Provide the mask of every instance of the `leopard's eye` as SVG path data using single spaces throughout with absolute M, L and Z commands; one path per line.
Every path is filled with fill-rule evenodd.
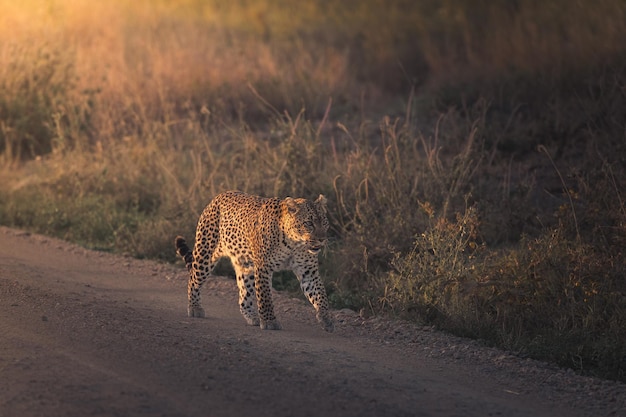
M 314 227 L 314 225 L 312 221 L 306 221 L 305 220 L 304 225 L 307 229 L 313 229 Z

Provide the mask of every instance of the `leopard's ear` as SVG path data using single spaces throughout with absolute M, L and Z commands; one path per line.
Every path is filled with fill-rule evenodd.
M 320 194 L 318 198 L 314 202 L 317 208 L 322 211 L 325 212 L 326 212 L 327 199 L 326 198 L 323 194 Z
M 286 197 L 283 201 L 285 204 L 289 212 L 292 213 L 292 214 L 297 212 L 298 210 L 298 205 L 296 201 L 291 197 Z

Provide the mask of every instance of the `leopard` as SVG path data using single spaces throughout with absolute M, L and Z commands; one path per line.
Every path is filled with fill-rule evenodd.
M 321 193 L 315 201 L 294 197 L 274 198 L 257 196 L 238 191 L 226 191 L 215 196 L 202 212 L 198 220 L 193 251 L 189 248 L 184 237 L 178 235 L 175 239 L 176 253 L 183 259 L 189 273 L 188 284 L 188 317 L 205 317 L 200 291 L 203 284 L 221 258 L 229 258 L 235 272 L 239 295 L 238 300 L 240 312 L 249 326 L 258 326 L 264 330 L 280 330 L 282 326 L 275 315 L 272 297 L 272 277 L 274 272 L 290 270 L 295 274 L 303 292 L 316 311 L 316 318 L 324 330 L 332 333 L 335 325 L 330 312 L 328 297 L 320 276 L 318 254 L 327 245 L 329 224 L 327 213 L 327 199 Z

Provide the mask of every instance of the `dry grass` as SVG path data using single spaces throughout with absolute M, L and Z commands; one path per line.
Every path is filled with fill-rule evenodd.
M 460 0 L 433 2 L 392 1 L 332 2 L 245 1 L 229 2 L 183 0 L 89 2 L 84 0 L 0 2 L 0 223 L 60 236 L 92 247 L 173 261 L 172 235 L 192 235 L 197 216 L 213 195 L 230 188 L 266 195 L 329 196 L 333 239 L 321 263 L 334 304 L 402 315 L 584 371 L 619 379 L 626 379 L 626 290 L 623 285 L 626 209 L 624 204 L 626 84 L 626 8 L 620 0 L 601 0 L 588 7 L 585 2 L 471 2 Z

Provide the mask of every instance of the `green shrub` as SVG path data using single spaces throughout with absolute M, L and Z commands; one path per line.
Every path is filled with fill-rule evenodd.
M 623 380 L 626 372 L 624 357 L 626 350 L 626 332 L 623 326 L 626 321 L 626 288 L 623 283 L 622 272 L 625 265 L 623 257 L 600 252 L 592 246 L 569 240 L 558 229 L 532 240 L 523 240 L 518 249 L 501 258 L 492 259 L 483 279 L 492 286 L 492 294 L 488 304 L 491 310 L 489 315 L 501 331 L 499 342 L 513 349 L 519 350 L 587 372 L 596 372 Z
M 476 209 L 469 206 L 463 214 L 458 213 L 455 221 L 449 221 L 444 217 L 436 216 L 432 208 L 428 203 L 424 203 L 421 208 L 429 215 L 430 223 L 426 230 L 415 238 L 414 245 L 409 253 L 396 253 L 391 263 L 393 270 L 387 275 L 385 295 L 382 301 L 393 309 L 400 309 L 410 312 L 414 310 L 419 311 L 419 315 L 430 321 L 446 318 L 453 321 L 455 317 L 463 317 L 465 311 L 457 310 L 466 286 L 472 279 L 476 254 L 481 249 L 476 242 L 479 225 Z

